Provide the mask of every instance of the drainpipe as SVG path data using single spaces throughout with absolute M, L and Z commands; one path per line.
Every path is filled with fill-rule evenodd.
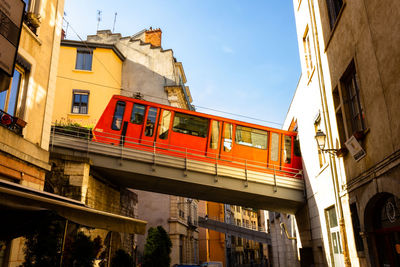
M 326 92 L 322 67 L 318 34 L 316 23 L 315 11 L 314 4 L 314 0 L 308 0 L 310 9 L 310 16 L 312 24 L 312 30 L 314 37 L 314 45 L 316 52 L 316 57 L 318 61 L 317 68 L 318 77 L 320 85 L 320 94 L 323 111 L 323 116 L 324 122 L 326 126 L 327 136 L 327 142 L 329 150 L 334 147 L 333 143 L 332 132 L 327 101 Z M 334 188 L 335 200 L 339 223 L 340 233 L 343 250 L 344 263 L 346 267 L 350 267 L 351 265 L 347 241 L 345 224 L 344 220 L 343 209 L 341 199 L 339 193 L 339 186 L 337 168 L 335 156 L 331 155 L 329 157 L 331 168 L 332 180 Z

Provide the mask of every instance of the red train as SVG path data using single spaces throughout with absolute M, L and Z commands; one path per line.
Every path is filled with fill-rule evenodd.
M 124 146 L 144 150 L 152 150 L 155 146 L 159 153 L 169 154 L 179 157 L 189 156 L 205 161 L 216 162 L 220 164 L 231 165 L 237 162 L 266 167 L 271 170 L 297 170 L 302 168 L 300 151 L 296 137 L 297 133 L 272 128 L 201 113 L 172 107 L 142 100 L 122 96 L 114 95 L 110 101 L 93 131 L 95 141 Z

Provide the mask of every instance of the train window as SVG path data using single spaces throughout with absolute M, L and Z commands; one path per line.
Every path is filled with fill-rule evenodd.
M 114 130 L 120 130 L 121 128 L 123 117 L 125 109 L 126 104 L 122 101 L 118 101 L 116 104 L 115 110 L 111 127 Z
M 237 144 L 249 146 L 261 149 L 267 149 L 268 133 L 267 131 L 246 127 L 241 126 L 237 126 L 236 129 L 236 139 L 235 139 Z
M 140 104 L 134 104 L 134 105 L 131 117 L 131 122 L 137 124 L 142 124 L 144 120 L 145 108 L 145 106 Z
M 224 123 L 225 127 L 224 128 L 224 151 L 226 152 L 230 152 L 232 148 L 232 124 L 228 123 Z
M 173 123 L 173 131 L 175 132 L 192 135 L 195 136 L 203 137 L 203 138 L 207 136 L 208 124 L 208 119 L 181 113 L 175 113 L 175 115 Z
M 271 161 L 278 161 L 279 157 L 279 134 L 277 133 L 271 133 Z
M 220 127 L 220 122 L 218 121 L 212 121 L 212 126 L 211 124 L 212 129 L 211 130 L 210 147 L 212 149 L 217 149 L 218 147 L 218 142 Z
M 150 107 L 148 112 L 146 124 L 145 129 L 145 136 L 147 136 L 152 137 L 154 132 L 155 124 L 157 116 L 157 108 L 151 107 Z
M 292 141 L 292 137 L 290 136 L 285 136 L 284 139 L 284 151 L 283 149 L 284 154 L 283 159 L 284 157 L 284 163 L 289 164 L 291 163 L 291 153 Z
M 161 120 L 160 127 L 159 138 L 164 140 L 168 138 L 168 134 L 171 117 L 171 112 L 167 110 L 163 110 Z
M 299 141 L 297 136 L 294 140 L 294 155 L 298 157 L 302 156 L 301 155 L 300 143 L 299 142 Z

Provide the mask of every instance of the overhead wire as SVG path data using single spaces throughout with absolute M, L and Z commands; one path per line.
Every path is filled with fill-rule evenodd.
M 275 122 L 252 117 L 247 115 L 243 115 L 211 108 L 197 105 L 192 105 L 196 108 L 203 109 L 230 115 L 233 116 L 252 120 L 261 122 L 266 123 L 277 125 L 282 127 L 284 123 Z M 97 83 L 76 79 L 58 75 L 57 77 L 70 80 L 77 81 L 98 86 L 121 90 L 133 93 L 135 93 L 134 91 L 120 87 L 115 87 Z M 108 69 L 106 65 L 92 52 L 91 53 L 96 59 L 104 68 L 109 74 L 118 85 L 120 83 L 112 74 Z M 64 18 L 63 19 L 69 26 L 83 44 L 90 50 L 89 46 L 88 46 L 86 41 L 82 39 L 72 26 L 70 22 Z M 162 100 L 169 101 L 167 98 L 153 95 L 147 94 L 140 92 L 141 95 L 153 98 Z M 125 44 L 121 43 L 129 49 L 133 49 Z

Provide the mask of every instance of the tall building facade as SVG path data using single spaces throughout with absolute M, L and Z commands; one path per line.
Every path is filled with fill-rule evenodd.
M 20 225 L 21 221 L 16 215 L 17 209 L 10 196 L 5 193 L 15 184 L 15 193 L 32 189 L 42 191 L 44 186 L 45 175 L 51 168 L 49 161 L 49 144 L 51 119 L 53 107 L 61 30 L 62 16 L 64 8 L 64 0 L 35 1 L 25 0 L 25 9 L 23 13 L 23 21 L 15 68 L 11 81 L 6 80 L 2 75 L 0 83 L 9 84 L 0 93 L 0 177 L 1 199 L 0 207 L 3 218 L 7 218 L 7 222 L 2 222 L 2 229 L 6 229 L 7 234 L 2 233 L 0 244 L 1 249 L 0 266 L 19 266 L 24 260 L 23 248 L 24 238 L 13 238 L 19 236 L 16 230 L 10 226 Z M 21 203 L 19 209 L 28 208 Z M 5 2 L 1 4 L 9 5 Z
M 307 196 L 307 206 L 296 215 L 298 242 L 301 261 L 320 266 L 398 266 L 400 262 L 400 249 L 399 238 L 400 232 L 399 199 L 400 185 L 398 181 L 399 172 L 400 122 L 396 115 L 400 108 L 396 102 L 399 98 L 400 78 L 398 64 L 400 60 L 399 36 L 400 22 L 400 3 L 393 1 L 386 3 L 376 0 L 369 1 L 361 0 L 350 1 L 334 0 L 293 0 L 302 70 L 302 75 L 286 119 L 285 129 L 295 124 L 298 131 L 304 164 Z M 325 145 L 316 142 L 315 136 L 325 137 Z

